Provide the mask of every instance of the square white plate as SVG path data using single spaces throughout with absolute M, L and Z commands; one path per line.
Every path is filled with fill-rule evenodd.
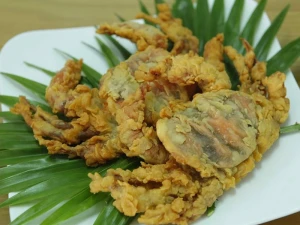
M 239 184 L 236 188 L 229 191 L 219 199 L 215 213 L 210 217 L 205 216 L 194 224 L 213 225 L 219 224 L 226 225 L 244 225 L 257 224 L 265 222 L 300 211 L 300 181 L 298 173 L 300 170 L 300 152 L 298 148 L 300 137 L 300 133 L 292 133 L 294 134 L 283 135 L 265 155 L 260 163 L 258 163 L 255 170 Z M 94 52 L 81 43 L 83 41 L 92 45 L 97 46 L 94 37 L 95 31 L 94 27 L 74 28 L 54 30 L 33 31 L 21 34 L 11 39 L 3 48 L 0 55 L 0 71 L 7 72 L 23 76 L 45 84 L 49 83 L 50 79 L 42 73 L 26 66 L 23 61 L 35 64 L 53 71 L 59 70 L 65 64 L 65 59 L 52 49 L 57 48 L 79 58 L 83 58 L 86 63 L 104 74 L 108 67 L 102 58 Z M 296 121 L 300 122 L 300 93 L 299 88 L 292 74 L 288 71 L 287 76 L 286 84 L 291 104 L 290 115 L 286 125 L 294 124 Z M 14 96 L 25 95 L 34 100 L 34 95 L 14 82 L 0 75 L 0 93 L 4 95 L 10 95 Z M 73 220 L 72 224 L 91 224 L 95 217 L 96 209 L 91 209 L 85 215 Z M 250 0 L 246 0 L 245 3 L 242 25 L 243 26 L 256 6 L 256 2 Z M 256 40 L 261 36 L 270 23 L 268 17 L 264 15 L 258 29 Z M 12 220 L 27 209 L 23 207 L 12 207 L 10 210 Z M 274 42 L 270 56 L 277 52 L 280 48 L 278 41 Z M 226 0 L 226 15 L 227 17 L 234 0 Z M 121 40 L 130 50 L 134 50 L 134 46 L 126 40 Z M 6 111 L 7 107 L 3 106 L 1 110 Z M 209 1 L 211 6 L 213 1 Z

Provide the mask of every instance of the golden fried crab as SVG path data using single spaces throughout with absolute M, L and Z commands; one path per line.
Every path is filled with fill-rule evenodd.
M 11 111 L 22 115 L 27 123 L 32 127 L 35 137 L 41 145 L 45 145 L 50 154 L 67 154 L 71 157 L 82 157 L 90 167 L 101 164 L 122 154 L 131 157 L 138 156 L 145 160 L 140 167 L 132 171 L 117 169 L 108 170 L 106 176 L 102 177 L 98 173 L 88 175 L 92 180 L 90 187 L 92 193 L 109 192 L 115 200 L 114 204 L 118 210 L 129 216 L 140 214 L 139 222 L 149 224 L 186 224 L 200 217 L 225 191 L 232 187 L 254 168 L 255 164 L 278 138 L 280 125 L 288 118 L 289 103 L 284 85 L 285 75 L 279 71 L 266 78 L 266 63 L 257 61 L 252 47 L 243 39 L 246 52 L 245 56 L 241 55 L 233 48 L 229 46 L 223 47 L 223 35 L 219 34 L 205 45 L 203 58 L 197 54 L 198 43 L 192 33 L 181 25 L 180 20 L 171 17 L 170 9 L 164 4 L 159 6 L 160 13 L 156 19 L 143 14 L 137 16 L 159 25 L 162 31 L 149 25 L 126 22 L 102 25 L 97 32 L 120 35 L 137 43 L 138 51 L 125 61 L 107 71 L 100 81 L 99 89 L 79 84 L 82 61 L 68 61 L 65 66 L 52 80 L 46 92 L 46 98 L 55 113 L 62 113 L 71 120 L 66 122 L 51 114 L 31 105 L 24 97 L 20 97 L 20 101 Z M 223 62 L 224 53 L 230 58 L 239 74 L 240 84 L 238 91 L 230 90 L 231 84 Z M 170 53 L 167 49 L 168 38 L 175 43 Z

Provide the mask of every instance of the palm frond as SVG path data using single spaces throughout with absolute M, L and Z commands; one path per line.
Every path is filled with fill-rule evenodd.
M 217 0 L 219 1 L 214 1 L 210 17 L 210 23 L 211 27 L 210 28 L 210 32 L 209 39 L 215 36 L 219 33 L 220 33 L 224 32 L 225 20 L 225 11 L 224 0 Z
M 244 4 L 244 0 L 237 0 L 239 1 L 235 1 L 232 7 L 228 18 L 225 24 L 224 33 L 224 44 L 226 45 L 230 45 L 236 48 L 237 43 L 241 40 L 239 40 L 241 21 Z
M 148 9 L 145 5 L 142 0 L 138 0 L 139 5 L 140 9 L 140 11 L 148 15 L 150 15 L 150 13 Z M 154 24 L 146 20 L 144 20 L 144 23 L 147 24 L 155 26 Z
M 207 0 L 198 0 L 194 14 L 194 28 L 193 26 L 195 36 L 198 38 L 199 42 L 199 51 L 200 55 L 203 55 L 204 45 L 208 40 L 209 38 L 211 25 L 210 27 L 210 19 L 211 21 L 210 15 L 209 8 Z
M 125 19 L 121 16 L 119 14 L 115 13 L 115 15 L 118 19 L 120 22 L 123 22 L 127 20 Z
M 286 72 L 297 59 L 299 58 L 300 54 L 300 38 L 297 38 L 297 39 L 291 42 L 284 47 L 270 59 L 267 62 L 267 75 L 270 75 L 277 71 L 279 71 Z
M 38 70 L 46 74 L 51 77 L 52 77 L 57 73 L 46 69 L 30 63 L 26 62 L 24 62 L 26 65 L 30 67 Z
M 19 98 L 17 97 L 12 96 L 0 95 L 0 103 L 1 103 L 9 107 L 13 107 L 18 101 L 19 103 Z M 43 109 L 44 110 L 48 112 L 51 112 L 51 108 L 47 105 L 43 103 L 37 101 L 31 100 L 28 101 L 33 105 L 37 106 L 37 105 Z
M 267 0 L 261 0 L 256 7 L 251 16 L 248 20 L 247 23 L 244 28 L 240 35 L 241 37 L 245 39 L 252 45 L 253 45 L 254 37 L 259 23 L 261 19 L 264 12 L 265 7 L 267 2 Z M 242 42 L 238 42 L 237 48 L 241 53 L 243 47 L 242 44 Z
M 114 52 L 98 37 L 96 36 L 95 38 L 101 50 L 102 51 L 106 61 L 108 63 L 109 67 L 113 67 L 117 66 L 120 62 L 120 61 L 116 56 Z
M 174 17 L 181 18 L 184 26 L 189 28 L 191 30 L 195 29 L 194 28 L 194 7 L 192 1 L 188 0 L 175 0 L 175 1 L 172 8 L 172 13 Z
M 124 60 L 128 59 L 131 55 L 131 53 L 122 45 L 111 36 L 109 35 L 102 35 L 111 42 L 118 50 L 121 54 L 123 58 L 123 60 Z
M 110 197 L 107 202 L 108 203 L 106 207 L 102 207 L 102 208 L 94 224 L 95 225 L 112 225 L 110 224 L 119 225 L 129 225 L 134 219 L 134 217 L 131 217 L 125 216 L 121 213 L 112 205 L 113 201 L 112 197 L 111 199 Z
M 280 133 L 283 134 L 289 133 L 293 132 L 297 132 L 300 131 L 300 124 L 298 123 L 296 123 L 293 125 L 282 127 L 281 126 Z
M 279 30 L 282 24 L 290 6 L 288 5 L 287 5 L 274 20 L 270 26 L 266 31 L 258 43 L 255 47 L 255 52 L 257 57 L 260 61 L 264 61 L 266 60 L 269 53 L 269 51 L 273 42 L 276 37 L 277 33 Z
M 12 122 L 19 122 L 23 121 L 23 120 L 22 116 L 18 115 L 15 115 L 8 111 L 1 111 L 0 114 L 0 119 L 4 119 L 5 121 Z
M 103 56 L 103 53 L 98 49 L 90 44 L 83 41 L 82 40 L 82 44 L 83 44 L 95 52 L 101 56 Z
M 42 222 L 41 225 L 49 225 L 67 220 L 92 207 L 100 202 L 102 204 L 101 208 L 106 206 L 102 203 L 106 203 L 110 197 L 109 194 L 105 193 L 101 193 L 96 195 L 91 195 L 89 188 L 86 186 L 76 194 L 69 197 L 68 197 L 66 202 Z
M 1 74 L 15 81 L 35 94 L 36 94 L 37 97 L 39 97 L 39 99 L 43 100 L 45 95 L 46 88 L 47 86 L 43 84 L 37 82 L 23 77 L 18 75 L 7 73 L 1 72 Z

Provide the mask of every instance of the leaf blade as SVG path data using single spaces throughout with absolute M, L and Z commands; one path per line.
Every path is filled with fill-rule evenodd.
M 110 68 L 113 67 L 117 66 L 120 62 L 120 61 L 115 55 L 112 51 L 101 39 L 96 36 L 95 38 L 99 46 L 102 51 L 107 63 L 108 63 L 108 64 Z
M 15 104 L 19 102 L 19 97 L 3 95 L 0 95 L 0 103 L 1 103 L 9 107 L 13 107 Z M 51 112 L 51 108 L 49 106 L 37 101 L 29 100 L 29 101 L 32 105 L 39 106 L 44 110 L 48 112 Z
M 244 0 L 236 0 L 232 7 L 228 18 L 225 24 L 224 35 L 224 45 L 232 45 L 235 49 L 238 44 L 239 40 L 240 28 L 242 15 L 244 4 Z
M 267 3 L 267 0 L 261 0 L 256 7 L 246 24 L 240 36 L 243 38 L 244 38 L 251 44 L 249 45 L 253 45 L 253 42 L 257 27 L 261 19 L 264 12 L 265 7 Z M 240 47 L 242 47 L 242 43 L 240 41 Z
M 27 62 L 24 62 L 26 65 L 37 70 L 38 70 L 51 77 L 54 77 L 56 73 L 56 72 L 51 71 L 38 66 Z
M 131 55 L 131 53 L 123 46 L 119 43 L 116 39 L 109 35 L 102 35 L 107 39 L 118 49 L 122 56 L 123 56 L 124 60 L 128 59 Z
M 224 32 L 225 26 L 225 9 L 224 0 L 217 0 L 219 1 L 214 1 L 214 2 L 210 17 L 211 17 L 210 22 L 211 26 L 210 31 L 210 35 L 209 39 L 215 36 L 219 33 L 220 33 Z
M 194 25 L 193 21 L 194 13 L 194 7 L 192 1 L 188 0 L 175 0 L 175 3 L 173 4 L 172 11 L 173 16 L 182 19 L 183 26 L 187 27 L 194 32 Z
M 286 72 L 295 61 L 299 58 L 300 54 L 300 38 L 297 38 L 297 39 L 291 42 L 284 47 L 279 51 L 271 58 L 267 61 L 267 74 L 268 76 L 276 72 L 277 71 Z
M 255 50 L 256 56 L 260 61 L 264 61 L 266 60 L 271 46 L 275 38 L 277 33 L 280 28 L 289 9 L 290 5 L 287 5 L 276 17 L 273 21 L 270 26 L 265 32 L 258 43 L 255 47 Z
M 15 81 L 23 86 L 32 92 L 38 97 L 42 100 L 44 101 L 45 98 L 44 98 L 47 86 L 43 84 L 37 82 L 23 77 L 21 76 L 9 73 L 1 72 L 1 74 Z
M 208 1 L 206 0 L 198 0 L 194 15 L 194 35 L 198 38 L 199 42 L 199 54 L 202 55 L 203 55 L 204 48 L 204 44 L 206 43 L 209 38 L 210 32 L 210 14 L 209 10 Z

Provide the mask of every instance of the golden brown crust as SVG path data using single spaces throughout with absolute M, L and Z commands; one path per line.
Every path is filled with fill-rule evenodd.
M 91 192 L 96 193 L 100 191 L 111 192 L 112 196 L 115 200 L 113 204 L 122 212 L 126 215 L 133 216 L 139 213 L 143 213 L 138 220 L 140 223 L 153 224 L 185 224 L 198 218 L 206 211 L 223 192 L 221 183 L 215 178 L 202 180 L 197 173 L 187 167 L 183 167 L 171 159 L 167 163 L 160 165 L 151 165 L 142 163 L 142 166 L 132 171 L 118 169 L 114 170 L 108 170 L 106 176 L 102 177 L 98 174 L 88 174 L 92 181 L 90 185 Z
M 140 24 L 135 22 L 127 21 L 125 22 L 121 22 L 109 24 L 105 24 L 101 25 L 97 32 L 101 34 L 111 34 L 109 35 L 115 34 L 121 37 L 127 38 L 128 39 L 137 44 L 137 47 L 139 51 L 143 51 L 144 50 L 149 46 L 153 46 L 157 48 L 161 48 L 166 49 L 168 45 L 167 37 L 158 29 L 152 26 L 145 24 Z
M 170 7 L 166 4 L 158 4 L 157 7 L 159 12 L 158 17 L 154 17 L 143 13 L 139 13 L 135 18 L 141 18 L 153 23 L 159 25 L 160 28 L 174 44 L 173 49 L 172 47 L 171 53 L 175 55 L 186 53 L 190 51 L 197 53 L 198 49 L 199 42 L 197 38 L 193 35 L 191 31 L 182 25 L 182 21 L 177 18 L 173 18 Z

